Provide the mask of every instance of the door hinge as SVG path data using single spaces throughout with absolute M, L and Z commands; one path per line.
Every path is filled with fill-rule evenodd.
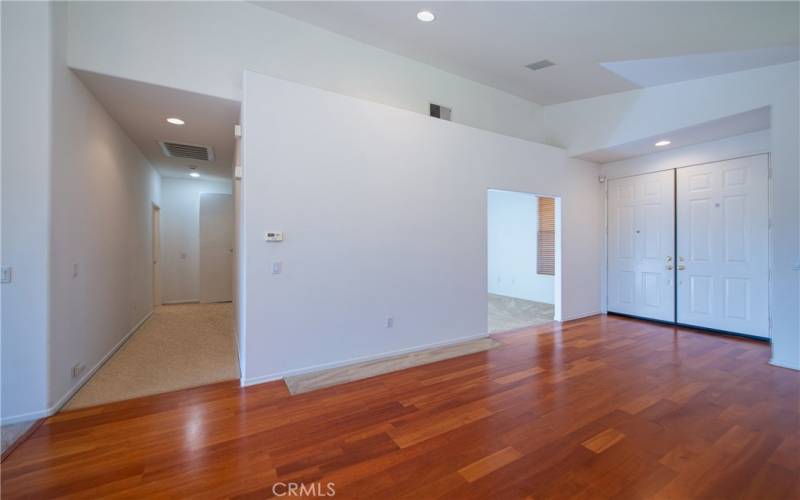
M 768 167 L 768 178 L 770 178 L 770 180 L 773 176 L 773 169 L 770 165 L 770 167 Z

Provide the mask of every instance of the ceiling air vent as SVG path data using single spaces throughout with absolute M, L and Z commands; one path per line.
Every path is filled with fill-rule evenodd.
M 545 59 L 526 65 L 526 68 L 535 71 L 539 70 L 555 65 L 555 63 L 548 60 Z
M 213 150 L 210 146 L 180 143 L 164 141 L 158 141 L 163 153 L 166 157 L 206 161 L 214 161 L 214 154 Z
M 452 110 L 449 108 L 436 104 L 430 103 L 430 116 L 436 118 L 437 118 L 449 121 L 451 120 L 451 116 Z

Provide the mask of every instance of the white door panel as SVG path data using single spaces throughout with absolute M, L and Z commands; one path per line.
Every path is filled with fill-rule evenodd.
M 212 193 L 200 193 L 200 301 L 204 303 L 232 301 L 233 291 L 232 268 L 233 260 L 234 216 L 233 195 Z
M 608 189 L 608 311 L 667 321 L 674 321 L 674 278 L 672 269 L 674 244 L 674 172 L 666 171 L 620 179 L 609 180 Z
M 768 337 L 768 161 L 766 155 L 755 156 L 677 169 L 677 210 L 678 288 L 677 319 L 679 323 L 763 337 Z

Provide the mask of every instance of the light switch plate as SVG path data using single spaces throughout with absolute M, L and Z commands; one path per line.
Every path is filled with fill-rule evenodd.
M 266 231 L 264 237 L 265 241 L 274 242 L 278 242 L 283 241 L 284 237 L 282 232 L 272 231 L 268 231 L 267 233 Z

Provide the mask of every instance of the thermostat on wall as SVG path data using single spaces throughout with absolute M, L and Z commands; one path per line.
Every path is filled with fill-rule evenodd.
M 281 232 L 265 232 L 265 241 L 271 241 L 276 242 L 283 241 L 283 233 Z

